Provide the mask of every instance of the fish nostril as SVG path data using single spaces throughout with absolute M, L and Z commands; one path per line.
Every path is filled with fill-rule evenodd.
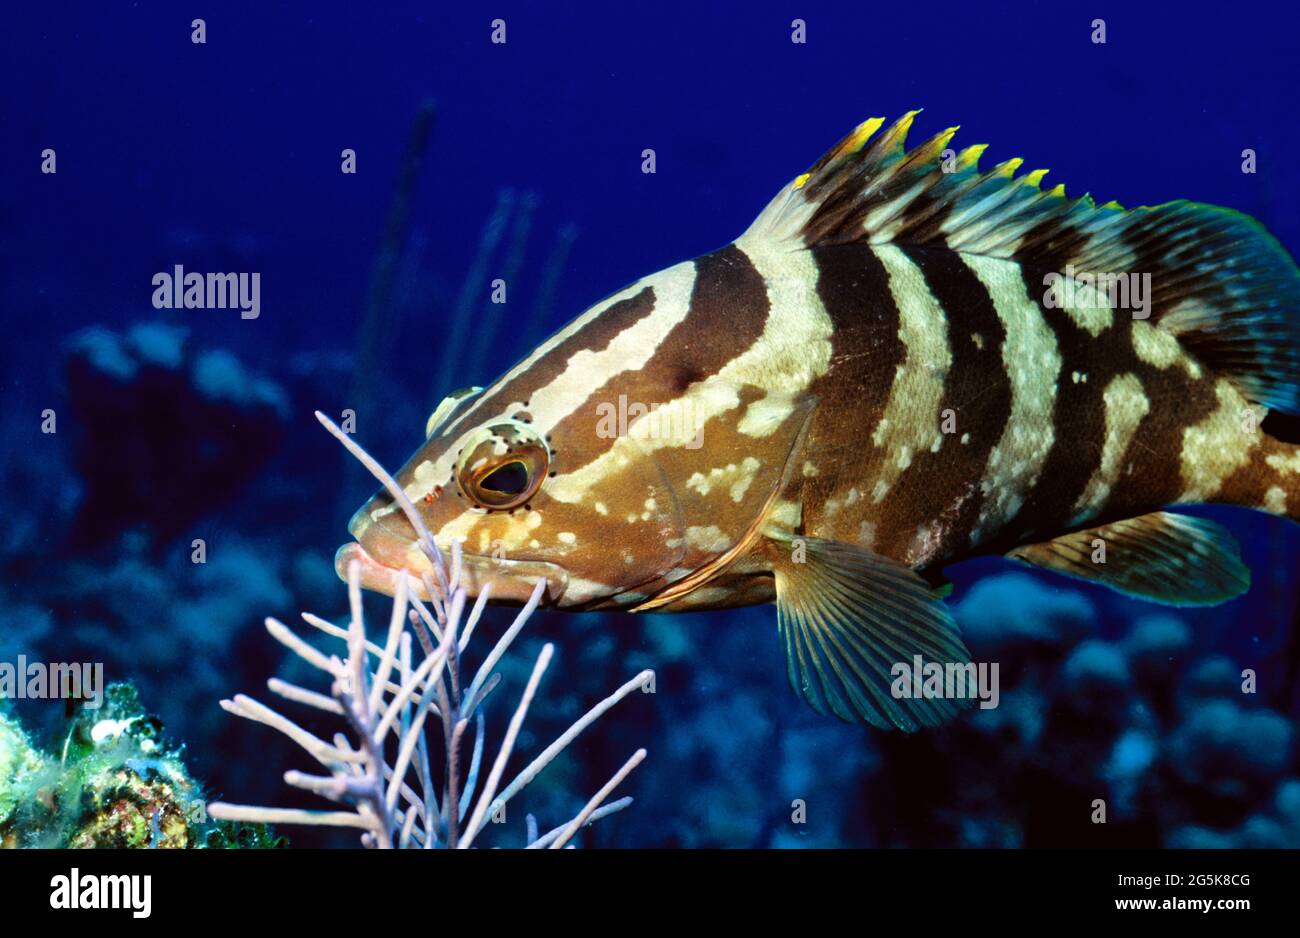
M 394 507 L 393 499 L 385 491 L 380 491 L 367 500 L 350 518 L 347 528 L 350 534 L 358 540 L 369 530 L 384 526 L 385 519 L 392 514 Z

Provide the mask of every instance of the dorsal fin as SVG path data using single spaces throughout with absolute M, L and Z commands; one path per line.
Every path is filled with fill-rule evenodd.
M 1150 274 L 1150 321 L 1178 337 L 1186 349 L 1235 383 L 1250 400 L 1291 413 L 1300 412 L 1300 275 L 1292 258 L 1257 221 L 1239 212 L 1183 200 L 1127 210 L 1114 201 L 1098 206 L 1089 195 L 1068 199 L 1062 185 L 1043 191 L 1044 169 L 1016 175 L 1023 161 L 1012 158 L 985 172 L 978 167 L 985 145 L 949 150 L 956 126 L 907 151 L 905 142 L 917 111 L 910 111 L 878 135 L 885 120 L 876 117 L 860 125 L 775 197 L 740 240 L 775 240 L 813 246 L 887 243 L 943 247 L 963 253 L 1012 260 L 1064 275 Z

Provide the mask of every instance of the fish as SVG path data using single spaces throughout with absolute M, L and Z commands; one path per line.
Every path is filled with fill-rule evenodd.
M 1194 606 L 1223 603 L 1248 590 L 1250 576 L 1230 531 L 1216 522 L 1169 508 L 1224 503 L 1300 520 L 1300 451 L 1284 420 L 1300 411 L 1300 275 L 1288 252 L 1248 214 L 1184 200 L 1128 209 L 1041 185 L 1046 170 L 1021 173 L 1019 158 L 981 169 L 984 144 L 953 150 L 954 126 L 909 149 L 913 110 L 892 123 L 868 119 L 782 188 L 740 237 L 718 250 L 650 274 L 591 306 L 492 383 L 447 395 L 428 420 L 424 441 L 395 477 L 442 550 L 461 544 L 466 590 L 506 604 L 525 603 L 540 582 L 542 605 L 567 611 L 688 612 L 772 603 L 792 689 L 820 714 L 906 733 L 941 723 L 972 704 L 969 695 L 915 691 L 916 674 L 974 665 L 947 603 L 947 566 L 991 554 L 1159 603 Z M 391 594 L 401 577 L 423 578 L 431 570 L 410 520 L 383 490 L 357 510 L 335 564 L 341 577 L 356 563 L 363 587 Z

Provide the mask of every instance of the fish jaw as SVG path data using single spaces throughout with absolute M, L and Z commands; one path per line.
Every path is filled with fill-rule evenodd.
M 358 563 L 360 587 L 392 596 L 401 577 L 405 575 L 412 594 L 425 601 L 430 599 L 423 581 L 426 574 L 433 576 L 433 565 L 413 537 L 394 531 L 384 523 L 372 520 L 364 508 L 353 517 L 348 530 L 357 539 L 340 547 L 335 555 L 335 571 L 346 582 L 350 565 Z M 470 597 L 476 597 L 486 588 L 490 587 L 490 601 L 522 605 L 528 601 L 538 581 L 545 580 L 547 584 L 542 600 L 543 605 L 554 606 L 559 604 L 568 587 L 568 573 L 558 565 L 540 561 L 515 561 L 462 552 L 460 585 Z M 450 564 L 450 545 L 438 545 L 446 559 Z

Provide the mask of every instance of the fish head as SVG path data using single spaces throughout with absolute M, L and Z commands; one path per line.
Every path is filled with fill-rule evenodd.
M 525 603 L 539 580 L 546 580 L 543 604 L 560 608 L 658 607 L 692 590 L 752 546 L 789 476 L 790 457 L 807 421 L 808 406 L 801 402 L 779 408 L 770 434 L 742 433 L 724 413 L 706 428 L 668 408 L 641 408 L 615 393 L 539 428 L 526 400 L 517 402 L 504 413 L 477 414 L 442 433 L 434 432 L 395 477 L 444 556 L 459 541 L 465 589 L 473 597 L 489 585 L 493 602 Z M 391 595 L 403 570 L 419 579 L 433 570 L 411 521 L 387 491 L 381 490 L 355 513 L 348 528 L 357 541 L 340 549 L 335 566 L 342 577 L 352 561 L 359 561 L 362 586 Z M 752 393 L 742 393 L 733 412 L 752 413 L 760 403 Z
M 631 437 L 603 440 L 597 416 L 577 412 L 544 428 L 536 425 L 525 400 L 455 421 L 440 432 L 432 417 L 427 440 L 394 476 L 445 557 L 455 541 L 462 545 L 462 583 L 472 597 L 490 584 L 492 602 L 525 603 L 539 580 L 547 581 L 542 604 L 563 608 L 589 607 L 617 599 L 674 567 L 684 552 L 681 509 L 658 460 Z M 351 561 L 359 561 L 362 586 L 391 595 L 403 570 L 419 580 L 433 569 L 406 514 L 386 490 L 381 490 L 355 513 L 348 527 L 356 541 L 339 549 L 335 569 L 344 577 Z
M 802 391 L 805 347 L 763 333 L 765 318 L 737 331 L 731 291 L 715 281 L 740 263 L 733 248 L 710 261 L 686 262 L 649 276 L 587 310 L 486 389 L 474 388 L 448 396 L 430 418 L 424 443 L 395 477 L 442 552 L 461 544 L 467 589 L 473 596 L 490 583 L 493 601 L 525 602 L 540 578 L 547 580 L 546 604 L 563 608 L 649 608 L 709 580 L 748 550 L 774 511 L 794 526 L 798 507 L 778 497 L 789 480 L 794 454 L 800 451 L 816 400 Z M 335 566 L 343 576 L 352 560 L 360 562 L 362 585 L 391 594 L 403 570 L 420 577 L 431 570 L 410 520 L 383 490 L 357 512 L 349 528 L 357 542 L 340 549 Z M 766 304 L 758 282 L 740 292 Z

